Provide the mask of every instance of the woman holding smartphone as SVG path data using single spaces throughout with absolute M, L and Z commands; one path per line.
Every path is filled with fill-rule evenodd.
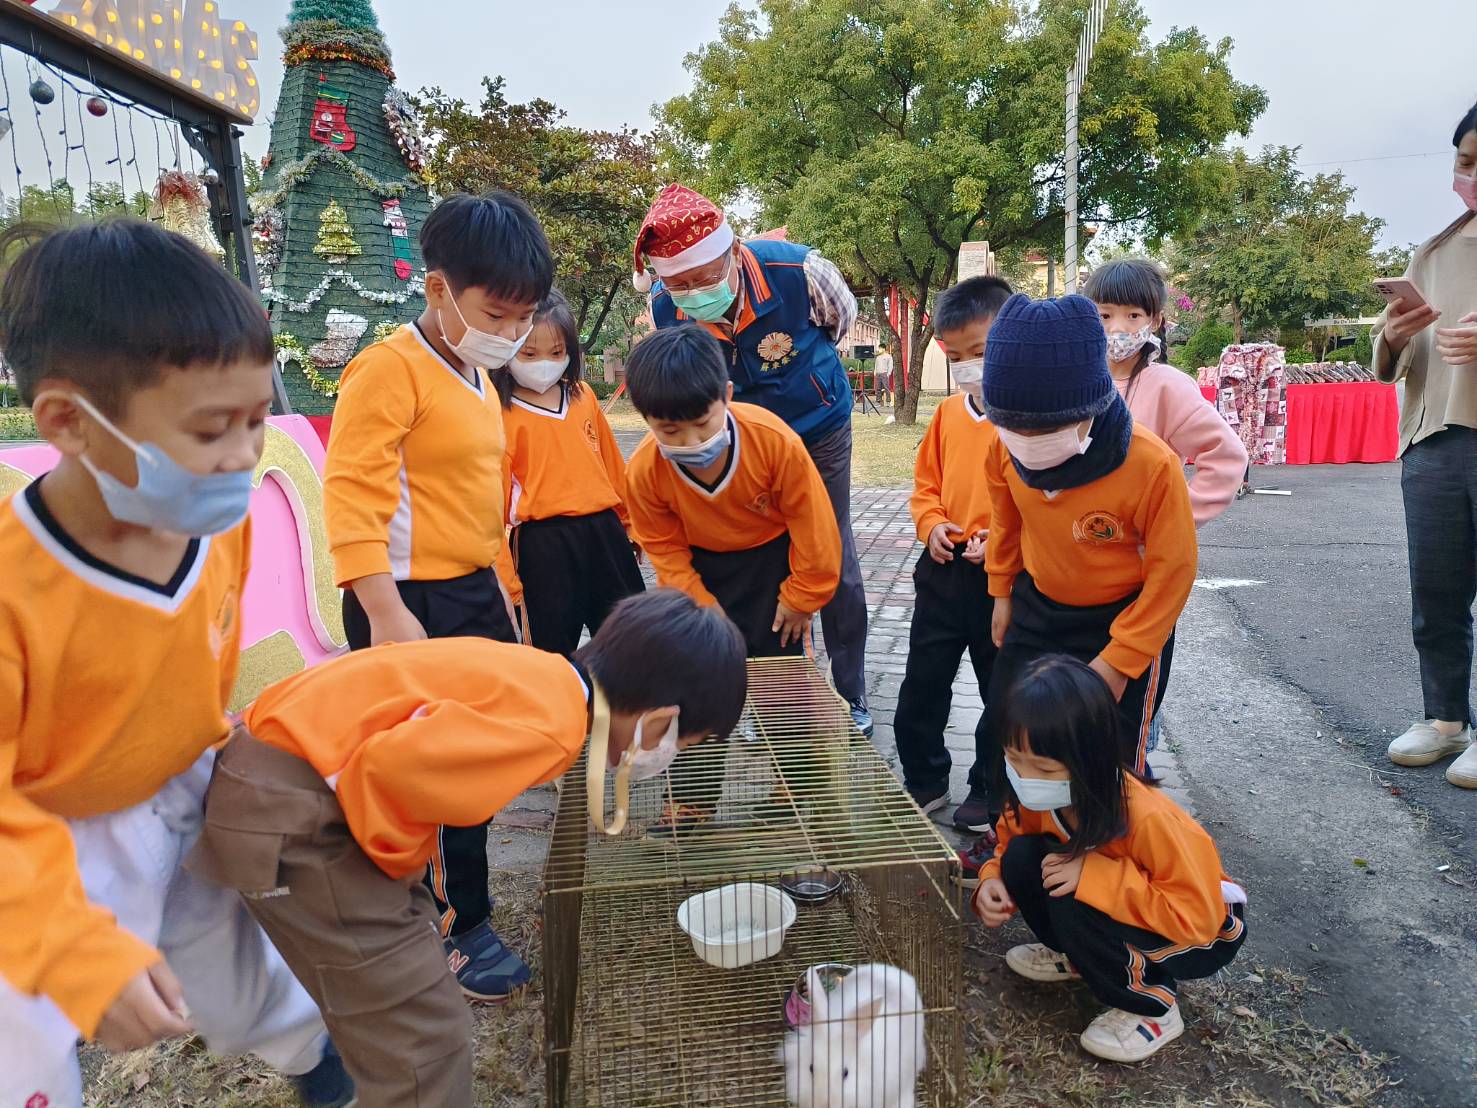
M 1453 188 L 1467 209 L 1457 220 L 1417 250 L 1405 275 L 1424 296 L 1423 304 L 1395 299 L 1374 329 L 1374 366 L 1380 381 L 1406 381 L 1401 423 L 1402 488 L 1407 525 L 1413 610 L 1413 639 L 1419 655 L 1425 716 L 1390 744 L 1389 757 L 1399 765 L 1424 766 L 1458 755 L 1445 773 L 1451 784 L 1477 790 L 1477 746 L 1473 746 L 1470 683 L 1473 658 L 1473 601 L 1477 594 L 1477 108 L 1475 104 L 1458 125 L 1452 140 L 1456 148 Z

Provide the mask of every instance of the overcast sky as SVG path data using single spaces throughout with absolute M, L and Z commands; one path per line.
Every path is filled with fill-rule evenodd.
M 1249 143 L 1301 145 L 1305 167 L 1325 171 L 1341 168 L 1358 190 L 1358 206 L 1387 222 L 1386 242 L 1403 243 L 1427 237 L 1456 216 L 1459 202 L 1450 190 L 1451 130 L 1477 95 L 1477 65 L 1473 52 L 1473 0 L 1142 0 L 1157 40 L 1174 25 L 1196 25 L 1212 40 L 1229 35 L 1234 41 L 1233 74 L 1267 89 L 1271 100 Z M 510 99 L 547 98 L 567 111 L 571 122 L 589 127 L 649 126 L 651 106 L 686 89 L 683 55 L 714 37 L 726 0 L 551 0 L 517 4 L 501 0 L 377 0 L 376 8 L 392 49 L 400 85 L 413 91 L 432 84 L 474 100 L 482 75 L 505 75 Z M 267 120 L 281 77 L 279 27 L 284 23 L 290 0 L 221 0 L 222 15 L 244 19 L 260 34 L 262 58 L 257 63 L 267 107 L 246 143 L 258 155 L 267 147 Z

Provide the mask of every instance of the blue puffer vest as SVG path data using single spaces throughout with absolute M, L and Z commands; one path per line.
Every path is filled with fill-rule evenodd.
M 809 292 L 803 266 L 809 247 L 786 242 L 758 240 L 744 244 L 741 254 L 745 302 L 733 341 L 707 326 L 725 347 L 736 400 L 759 405 L 779 416 L 810 445 L 844 425 L 850 417 L 852 397 L 848 378 L 829 333 L 811 322 Z M 658 328 L 692 321 L 674 305 L 668 293 L 658 284 L 652 294 L 653 319 Z

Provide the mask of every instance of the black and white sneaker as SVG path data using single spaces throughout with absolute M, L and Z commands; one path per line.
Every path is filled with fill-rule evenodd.
M 990 799 L 985 791 L 976 787 L 972 787 L 966 800 L 958 806 L 953 815 L 952 822 L 957 829 L 978 832 L 985 832 L 993 829 L 998 814 L 991 811 Z
M 947 806 L 950 801 L 948 782 L 943 782 L 937 785 L 921 787 L 907 786 L 907 792 L 924 814 L 928 814 Z

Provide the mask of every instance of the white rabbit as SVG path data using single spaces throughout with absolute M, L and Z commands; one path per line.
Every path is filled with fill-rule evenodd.
M 776 1055 L 786 1068 L 786 1096 L 798 1108 L 916 1108 L 916 1080 L 926 1061 L 923 1006 L 914 978 L 899 968 L 882 964 L 859 965 L 828 994 L 815 967 L 806 972 L 806 987 L 812 1011 L 810 1022 L 786 1034 Z

